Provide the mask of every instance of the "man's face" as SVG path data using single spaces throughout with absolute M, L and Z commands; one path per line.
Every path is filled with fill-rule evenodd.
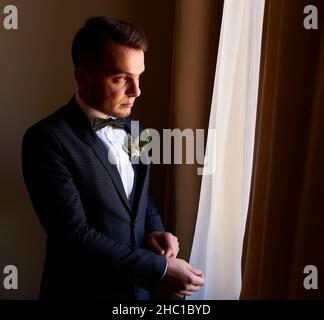
M 102 112 L 112 116 L 123 118 L 129 116 L 135 100 L 141 93 L 139 86 L 139 79 L 145 68 L 144 61 L 144 50 L 131 48 L 110 41 L 106 46 L 104 55 L 97 72 L 93 74 L 87 73 L 82 85 L 79 84 L 79 93 L 86 103 Z

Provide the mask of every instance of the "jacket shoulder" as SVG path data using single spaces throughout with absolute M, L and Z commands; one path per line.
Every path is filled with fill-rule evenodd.
M 42 119 L 38 121 L 28 128 L 25 132 L 22 139 L 22 145 L 24 145 L 41 140 L 49 140 L 46 138 L 54 138 L 54 132 L 61 127 L 65 125 L 66 120 L 65 120 L 68 107 L 69 103 L 65 105 L 60 107 L 49 115 Z
M 25 135 L 31 132 L 38 131 L 36 132 L 43 131 L 55 131 L 56 127 L 57 128 L 63 127 L 66 122 L 68 111 L 73 103 L 73 97 L 68 103 L 60 107 L 50 114 L 44 118 L 38 121 L 31 126 L 26 130 Z
M 27 131 L 31 130 L 35 130 L 39 128 L 50 128 L 55 126 L 61 122 L 64 121 L 65 115 L 67 108 L 68 105 L 65 105 L 60 107 L 49 115 L 42 119 L 38 121 L 28 128 Z

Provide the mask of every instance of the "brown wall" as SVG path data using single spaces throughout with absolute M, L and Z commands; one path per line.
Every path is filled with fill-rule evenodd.
M 21 171 L 20 155 L 21 139 L 26 129 L 35 122 L 67 102 L 75 90 L 72 65 L 70 57 L 70 46 L 74 34 L 88 16 L 103 15 L 124 19 L 139 25 L 146 31 L 150 42 L 150 48 L 146 58 L 147 69 L 142 84 L 142 96 L 137 103 L 135 110 L 135 117 L 142 119 L 145 126 L 159 129 L 168 127 L 170 107 L 170 90 L 174 5 L 174 0 L 155 1 L 145 0 L 96 0 L 88 1 L 68 0 L 28 0 L 8 1 L 18 7 L 19 17 L 19 31 L 6 31 L 0 24 L 0 60 L 1 64 L 0 81 L 0 112 L 1 116 L 0 137 L 1 146 L 0 241 L 0 299 L 33 299 L 37 298 L 44 255 L 45 235 L 33 211 L 24 186 Z M 159 181 L 152 186 L 159 209 L 163 213 L 165 175 L 162 167 L 153 168 L 153 181 Z M 16 265 L 19 272 L 19 290 L 4 290 L 2 284 L 4 276 L 2 272 L 5 265 Z M 0 1 L 1 12 L 8 2 Z

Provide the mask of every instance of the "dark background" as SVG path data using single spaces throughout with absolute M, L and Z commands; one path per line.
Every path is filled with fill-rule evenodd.
M 146 71 L 141 84 L 142 95 L 135 104 L 134 117 L 142 120 L 145 126 L 159 129 L 168 127 L 170 102 L 174 10 L 175 2 L 171 0 L 156 1 L 134 0 L 109 1 L 105 0 L 80 1 L 76 0 L 40 0 L 4 1 L 0 0 L 1 14 L 6 4 L 16 5 L 18 9 L 19 30 L 4 30 L 1 21 L 0 32 L 0 88 L 1 124 L 0 131 L 1 155 L 0 246 L 0 299 L 37 299 L 44 254 L 45 235 L 33 211 L 22 179 L 20 151 L 22 136 L 28 127 L 66 103 L 76 91 L 73 75 L 73 68 L 70 55 L 70 48 L 73 37 L 88 16 L 105 15 L 126 20 L 142 27 L 148 35 L 150 47 L 146 55 Z M 162 213 L 164 209 L 165 185 L 166 174 L 163 166 L 157 166 L 153 171 L 152 183 L 157 205 Z M 4 290 L 2 283 L 4 278 L 3 267 L 10 264 L 17 266 L 19 274 L 18 290 Z M 0 20 L 6 17 L 3 13 Z

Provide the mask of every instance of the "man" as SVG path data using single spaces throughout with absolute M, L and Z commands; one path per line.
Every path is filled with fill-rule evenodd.
M 161 286 L 176 296 L 182 297 L 197 291 L 204 282 L 202 273 L 183 260 L 176 258 L 179 248 L 177 238 L 163 229 L 162 223 L 149 191 L 149 166 L 141 163 L 133 165 L 122 144 L 130 130 L 130 114 L 136 98 L 140 95 L 139 79 L 144 70 L 145 37 L 141 30 L 125 22 L 104 17 L 88 18 L 83 28 L 79 30 L 73 41 L 72 52 L 78 91 L 69 103 L 27 130 L 23 139 L 22 154 L 24 179 L 35 210 L 48 236 L 44 269 L 41 286 L 40 298 L 82 298 L 137 299 L 148 298 L 148 290 Z M 108 152 L 114 161 L 109 161 Z

